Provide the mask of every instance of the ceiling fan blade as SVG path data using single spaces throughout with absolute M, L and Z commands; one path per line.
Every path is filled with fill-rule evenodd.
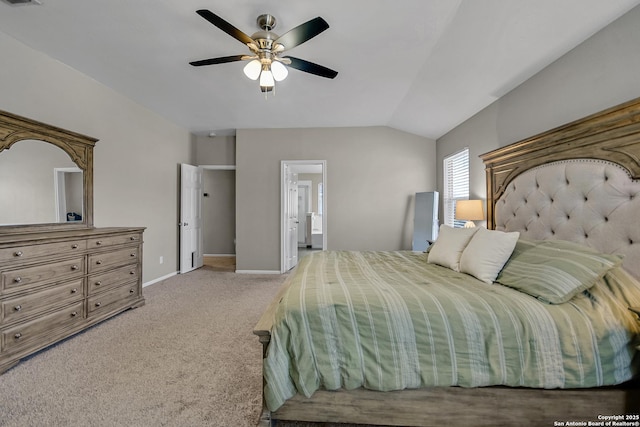
M 189 64 L 193 66 L 201 66 L 219 64 L 231 62 L 239 61 L 249 58 L 245 55 L 234 55 L 232 56 L 220 57 L 190 62 Z
M 289 56 L 284 57 L 285 58 L 291 60 L 289 67 L 297 69 L 301 71 L 328 78 L 332 79 L 337 76 L 338 72 L 317 64 L 304 60 Z
M 275 44 L 283 44 L 285 51 L 303 43 L 314 37 L 329 28 L 329 24 L 321 17 L 317 17 L 292 29 L 278 38 L 275 42 Z
M 244 44 L 254 43 L 253 39 L 249 36 L 231 24 L 220 17 L 216 15 L 210 11 L 205 9 L 195 11 L 198 14 L 217 27 L 223 31 L 230 35 Z

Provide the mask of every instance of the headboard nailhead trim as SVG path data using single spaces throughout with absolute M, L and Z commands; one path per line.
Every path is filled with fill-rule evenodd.
M 640 259 L 640 249 L 632 246 L 640 237 L 640 233 L 636 218 L 640 210 L 640 199 L 636 202 L 635 195 L 640 193 L 640 182 L 634 182 L 615 162 L 584 160 L 559 161 L 533 168 L 521 174 L 512 181 L 496 205 L 496 229 L 507 231 L 519 231 L 523 237 L 533 239 L 555 238 L 580 242 L 606 253 L 617 253 L 632 257 L 624 263 L 630 270 L 640 272 L 640 267 L 634 259 Z

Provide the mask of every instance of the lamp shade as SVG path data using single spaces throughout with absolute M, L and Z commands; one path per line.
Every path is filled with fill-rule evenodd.
M 476 225 L 470 221 L 478 220 L 484 220 L 484 213 L 482 200 L 456 200 L 455 215 L 455 219 L 468 220 L 464 227 L 473 227 Z

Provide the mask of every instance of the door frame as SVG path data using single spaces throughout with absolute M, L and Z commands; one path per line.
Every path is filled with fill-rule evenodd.
M 281 184 L 280 182 L 281 210 L 280 214 L 281 220 L 280 245 L 281 273 L 286 273 L 285 247 L 285 243 L 287 236 L 287 219 L 285 216 L 286 208 L 288 201 L 288 191 L 286 191 L 287 179 L 285 172 L 287 166 L 316 165 L 321 165 L 322 171 L 323 194 L 322 201 L 323 210 L 322 214 L 323 230 L 323 241 L 322 250 L 327 250 L 327 171 L 326 160 L 281 160 Z

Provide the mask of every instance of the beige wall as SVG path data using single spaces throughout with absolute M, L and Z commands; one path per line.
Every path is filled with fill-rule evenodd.
M 204 255 L 226 255 L 235 254 L 235 199 L 235 170 L 210 170 L 204 169 L 203 174 L 203 190 L 204 194 L 202 206 L 203 250 Z
M 235 165 L 235 136 L 218 136 L 214 137 L 202 136 L 197 136 L 195 140 L 196 156 L 196 161 L 198 165 L 220 165 L 231 166 Z
M 94 137 L 99 139 L 95 149 L 94 204 L 96 226 L 147 226 L 145 234 L 143 282 L 147 282 L 176 272 L 178 268 L 178 203 L 179 163 L 192 161 L 192 140 L 188 131 L 172 123 L 90 78 L 24 45 L 0 31 L 0 54 L 4 59 L 0 68 L 0 109 Z M 165 263 L 158 263 L 161 255 Z
M 470 196 L 486 199 L 484 166 L 479 155 L 640 96 L 640 79 L 637 74 L 640 69 L 640 24 L 640 7 L 636 7 L 509 93 L 438 140 L 437 146 L 438 187 L 442 192 L 442 162 L 444 157 L 466 146 L 470 148 Z
M 413 224 L 413 196 L 415 192 L 435 190 L 436 181 L 434 165 L 435 153 L 435 141 L 383 127 L 364 128 L 292 129 L 270 130 L 255 129 L 238 130 L 236 140 L 236 239 L 237 269 L 280 271 L 280 213 L 281 207 L 280 190 L 281 160 L 326 160 L 326 173 L 327 249 L 374 250 L 410 249 Z

